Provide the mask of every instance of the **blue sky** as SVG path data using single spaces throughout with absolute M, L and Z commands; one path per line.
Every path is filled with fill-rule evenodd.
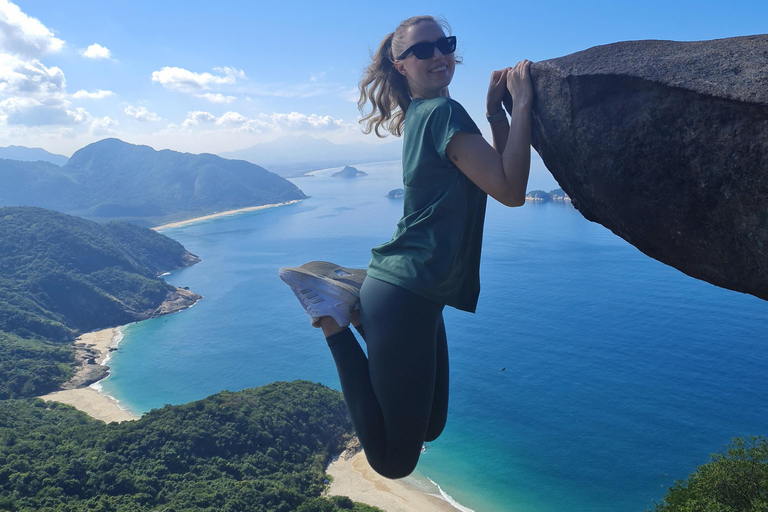
M 376 143 L 375 136 L 362 136 L 357 123 L 357 84 L 371 49 L 404 18 L 421 13 L 445 16 L 458 38 L 465 64 L 458 66 L 450 94 L 463 104 L 484 130 L 484 97 L 490 72 L 525 58 L 536 61 L 561 56 L 596 45 L 635 39 L 700 40 L 763 33 L 768 25 L 768 1 L 649 1 L 639 2 L 546 0 L 534 2 L 483 2 L 428 1 L 350 2 L 172 1 L 15 0 L 0 0 L 0 146 L 19 144 L 68 155 L 87 144 L 106 137 L 117 137 L 129 142 L 196 153 L 233 151 L 288 135 L 309 135 L 340 143 Z

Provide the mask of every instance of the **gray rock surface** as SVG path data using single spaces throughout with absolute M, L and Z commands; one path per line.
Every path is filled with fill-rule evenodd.
M 560 58 L 534 63 L 532 73 L 536 97 L 533 109 L 532 142 L 547 167 L 585 218 L 602 224 L 646 254 L 701 280 L 768 300 L 768 34 L 699 42 L 633 41 L 600 46 Z

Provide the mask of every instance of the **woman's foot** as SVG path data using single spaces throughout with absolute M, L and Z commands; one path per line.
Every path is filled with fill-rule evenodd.
M 348 326 L 352 316 L 359 303 L 359 291 L 366 274 L 365 270 L 344 268 L 328 262 L 310 262 L 299 267 L 293 268 L 283 268 L 279 269 L 279 275 L 283 281 L 290 285 L 292 290 L 306 311 L 310 315 L 313 327 L 322 327 L 321 317 L 331 317 L 337 325 L 339 330 Z

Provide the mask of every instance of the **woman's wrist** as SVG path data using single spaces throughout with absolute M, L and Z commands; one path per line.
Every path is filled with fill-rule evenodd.
M 507 118 L 505 110 L 500 106 L 497 110 L 493 111 L 489 109 L 486 113 L 486 118 L 488 122 L 492 124 L 502 121 L 506 121 Z
M 497 113 L 498 111 L 503 109 L 502 103 L 500 102 L 497 103 L 495 102 L 491 103 L 487 103 L 486 106 L 486 113 L 487 115 L 491 115 Z

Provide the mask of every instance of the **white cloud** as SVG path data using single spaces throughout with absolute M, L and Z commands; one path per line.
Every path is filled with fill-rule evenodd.
M 43 55 L 60 51 L 64 45 L 64 41 L 55 37 L 53 33 L 38 20 L 22 12 L 19 7 L 7 0 L 0 0 L 0 101 L 0 115 L 7 126 L 27 127 L 57 125 L 69 125 L 81 123 L 88 113 L 82 109 L 69 110 L 69 103 L 66 91 L 66 79 L 61 69 L 55 66 L 47 67 L 37 59 Z
M 125 113 L 139 121 L 145 122 L 152 121 L 157 121 L 161 120 L 160 116 L 153 112 L 149 112 L 147 108 L 142 106 L 137 108 L 130 105 L 124 109 Z
M 233 96 L 226 96 L 222 94 L 218 93 L 206 93 L 204 94 L 196 94 L 194 97 L 203 98 L 213 103 L 222 104 L 228 104 L 237 98 Z
M 33 18 L 22 12 L 18 6 L 7 0 L 0 0 L 0 52 L 27 58 L 36 58 L 48 53 L 52 53 L 60 51 L 64 45 L 64 41 L 55 37 L 52 31 L 46 27 L 37 19 Z
M 220 118 L 216 120 L 216 125 L 231 126 L 239 126 L 243 124 L 249 120 L 244 116 L 236 112 L 230 112 L 232 111 L 224 113 Z
M 67 109 L 64 103 L 56 100 L 41 100 L 29 97 L 17 97 L 8 98 L 0 103 L 0 113 L 8 125 L 34 126 L 80 124 L 90 120 L 90 116 L 85 109 L 79 108 L 72 110 Z
M 218 75 L 205 72 L 199 73 L 176 67 L 165 67 L 158 71 L 154 71 L 151 77 L 152 81 L 160 83 L 162 86 L 170 90 L 176 90 L 187 93 L 193 93 L 204 90 L 209 90 L 212 85 L 231 85 L 236 83 L 238 79 L 244 79 L 245 75 L 243 71 L 228 67 L 222 68 L 213 68 Z
M 109 59 L 111 55 L 111 51 L 109 49 L 98 44 L 93 44 L 84 49 L 80 49 L 80 54 L 84 57 L 92 59 Z
M 341 119 L 336 119 L 331 116 L 322 116 L 315 114 L 306 115 L 297 112 L 285 113 L 277 113 L 270 115 L 263 114 L 256 118 L 249 118 L 237 112 L 229 111 L 218 117 L 209 112 L 201 111 L 190 111 L 182 124 L 183 128 L 190 129 L 197 126 L 207 125 L 225 130 L 250 133 L 283 133 L 288 132 L 299 133 L 345 131 L 357 127 L 346 123 Z
M 47 67 L 35 59 L 26 61 L 7 54 L 0 54 L 0 94 L 11 96 L 16 95 L 33 96 L 59 94 L 64 94 L 66 82 L 63 72 L 57 67 Z
M 115 133 L 114 128 L 119 125 L 118 121 L 111 119 L 108 115 L 101 118 L 97 118 L 92 121 L 90 126 L 89 131 L 92 135 L 104 136 L 105 135 L 114 135 Z
M 79 107 L 73 111 L 67 110 L 67 114 L 72 120 L 75 124 L 79 124 L 88 122 L 91 118 L 90 114 L 83 108 Z
M 198 125 L 202 123 L 211 123 L 216 120 L 216 116 L 210 113 L 202 111 L 192 111 L 188 113 L 186 120 L 181 124 L 185 128 L 189 128 L 189 127 Z
M 295 129 L 305 129 L 307 128 L 316 130 L 321 129 L 336 129 L 344 126 L 343 119 L 336 119 L 330 116 L 320 116 L 316 114 L 307 115 L 296 112 L 292 112 L 287 114 L 273 114 L 269 117 L 276 125 L 283 126 Z
M 72 94 L 72 98 L 77 99 L 102 99 L 108 97 L 114 96 L 116 94 L 114 92 L 107 90 L 102 90 L 100 89 L 93 92 L 89 92 L 85 90 L 80 90 Z

